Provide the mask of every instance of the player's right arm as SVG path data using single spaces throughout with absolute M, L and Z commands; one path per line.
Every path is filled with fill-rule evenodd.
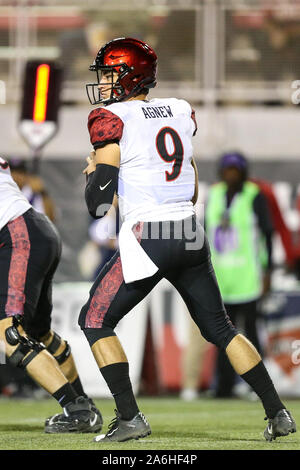
M 112 205 L 113 198 L 118 186 L 118 177 L 120 162 L 120 149 L 118 145 L 123 133 L 123 123 L 118 116 L 103 108 L 98 108 L 90 113 L 88 124 L 90 134 L 91 142 L 94 148 L 94 152 L 92 152 L 88 161 L 89 165 L 84 171 L 88 176 L 85 192 L 86 203 L 90 214 L 93 218 L 98 219 L 104 216 Z

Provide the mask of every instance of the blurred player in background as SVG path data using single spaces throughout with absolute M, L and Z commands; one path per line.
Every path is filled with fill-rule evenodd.
M 42 214 L 35 211 L 13 180 L 8 163 L 0 157 L 0 339 L 4 346 L 6 355 L 10 364 L 22 368 L 42 387 L 54 397 L 63 408 L 63 413 L 47 419 L 44 432 L 53 433 L 78 432 L 98 432 L 102 426 L 102 417 L 92 401 L 84 393 L 68 343 L 51 329 L 52 293 L 52 280 L 60 259 L 61 249 L 60 237 L 52 223 Z
M 118 247 L 118 241 L 117 237 L 119 230 L 119 218 L 117 197 L 115 195 L 111 208 L 106 215 L 105 219 L 93 220 L 93 221 L 89 228 L 89 233 L 91 240 L 95 243 L 99 250 L 101 259 L 99 264 L 97 267 L 93 276 L 94 281 L 104 266 L 111 258 L 116 252 Z
M 253 389 L 261 399 L 269 422 L 264 434 L 267 441 L 296 431 L 295 422 L 281 401 L 255 347 L 242 335 L 237 332 L 227 316 L 210 259 L 209 247 L 203 229 L 196 219 L 193 204 L 196 200 L 198 176 L 193 157 L 192 138 L 197 128 L 193 110 L 186 101 L 175 99 L 147 99 L 149 90 L 156 85 L 156 55 L 152 48 L 143 42 L 132 38 L 119 38 L 108 43 L 100 49 L 90 70 L 97 73 L 97 83 L 86 85 L 91 103 L 105 105 L 90 112 L 88 123 L 91 142 L 94 148 L 88 160 L 85 196 L 89 212 L 95 218 L 103 217 L 111 205 L 117 191 L 121 216 L 124 221 L 119 234 L 119 250 L 102 270 L 91 289 L 88 301 L 81 311 L 79 323 L 85 334 L 101 372 L 116 402 L 116 417 L 112 422 L 106 435 L 99 435 L 95 440 L 101 442 L 122 441 L 144 437 L 152 433 L 149 424 L 137 405 L 132 389 L 127 358 L 114 330 L 119 321 L 148 294 L 162 278 L 168 279 L 180 293 L 205 339 L 225 350 L 234 369 Z
M 40 176 L 28 172 L 27 164 L 25 160 L 16 159 L 12 159 L 8 162 L 10 167 L 12 177 L 19 187 L 34 209 L 48 216 L 48 217 L 53 223 L 55 220 L 55 209 L 54 204 L 48 193 Z
M 117 197 L 115 195 L 112 206 L 104 218 L 96 220 L 92 218 L 88 229 L 89 239 L 80 251 L 78 259 L 80 270 L 85 279 L 94 281 L 104 266 L 116 252 L 118 248 L 119 216 Z
M 248 163 L 245 157 L 239 152 L 229 152 L 222 155 L 219 164 L 219 176 L 221 181 L 209 188 L 205 214 L 205 227 L 211 249 L 212 260 L 218 282 L 227 313 L 234 324 L 239 324 L 249 339 L 259 352 L 261 351 L 257 328 L 257 303 L 261 296 L 266 294 L 270 291 L 272 262 L 272 240 L 273 228 L 271 218 L 266 199 L 256 184 L 248 180 Z M 233 389 L 236 375 L 224 351 L 219 349 L 216 366 L 217 380 L 216 397 L 224 398 L 233 396 Z

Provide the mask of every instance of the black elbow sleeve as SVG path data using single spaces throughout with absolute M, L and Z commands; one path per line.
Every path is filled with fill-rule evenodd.
M 118 178 L 119 168 L 110 165 L 102 164 L 96 164 L 96 170 L 88 176 L 87 184 L 85 190 L 85 198 L 88 210 L 91 216 L 96 219 L 102 218 L 108 211 L 111 206 L 115 192 L 117 191 L 118 183 Z

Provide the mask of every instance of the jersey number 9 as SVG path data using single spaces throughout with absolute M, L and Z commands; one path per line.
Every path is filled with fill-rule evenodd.
M 180 175 L 183 161 L 184 149 L 179 135 L 173 128 L 169 127 L 163 127 L 159 132 L 156 138 L 156 145 L 157 151 L 160 157 L 166 162 L 173 163 L 172 170 L 171 172 L 165 170 L 166 180 L 167 182 L 174 181 Z M 166 146 L 166 136 L 169 135 L 173 142 L 174 150 L 172 154 L 169 153 Z

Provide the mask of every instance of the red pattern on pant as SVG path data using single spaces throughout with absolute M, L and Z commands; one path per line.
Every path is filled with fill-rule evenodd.
M 101 328 L 102 326 L 105 315 L 123 281 L 123 275 L 120 256 L 116 261 L 101 281 L 94 294 L 91 301 L 89 309 L 87 313 L 85 327 L 88 328 Z
M 120 256 L 116 260 L 116 261 L 105 275 L 96 289 L 91 301 L 86 317 L 85 326 L 87 328 L 101 328 L 103 323 L 104 318 L 115 296 L 124 280 Z M 139 243 L 141 242 L 143 227 L 143 223 L 140 222 L 133 227 L 133 231 Z
M 21 216 L 16 219 L 8 223 L 7 226 L 10 233 L 12 244 L 12 248 L 11 257 L 8 280 L 8 293 L 5 311 L 6 315 L 9 317 L 16 315 L 23 315 L 24 311 L 24 306 L 26 298 L 24 290 L 25 290 L 26 277 L 27 273 L 28 262 L 30 254 L 30 242 L 27 227 L 23 216 Z

